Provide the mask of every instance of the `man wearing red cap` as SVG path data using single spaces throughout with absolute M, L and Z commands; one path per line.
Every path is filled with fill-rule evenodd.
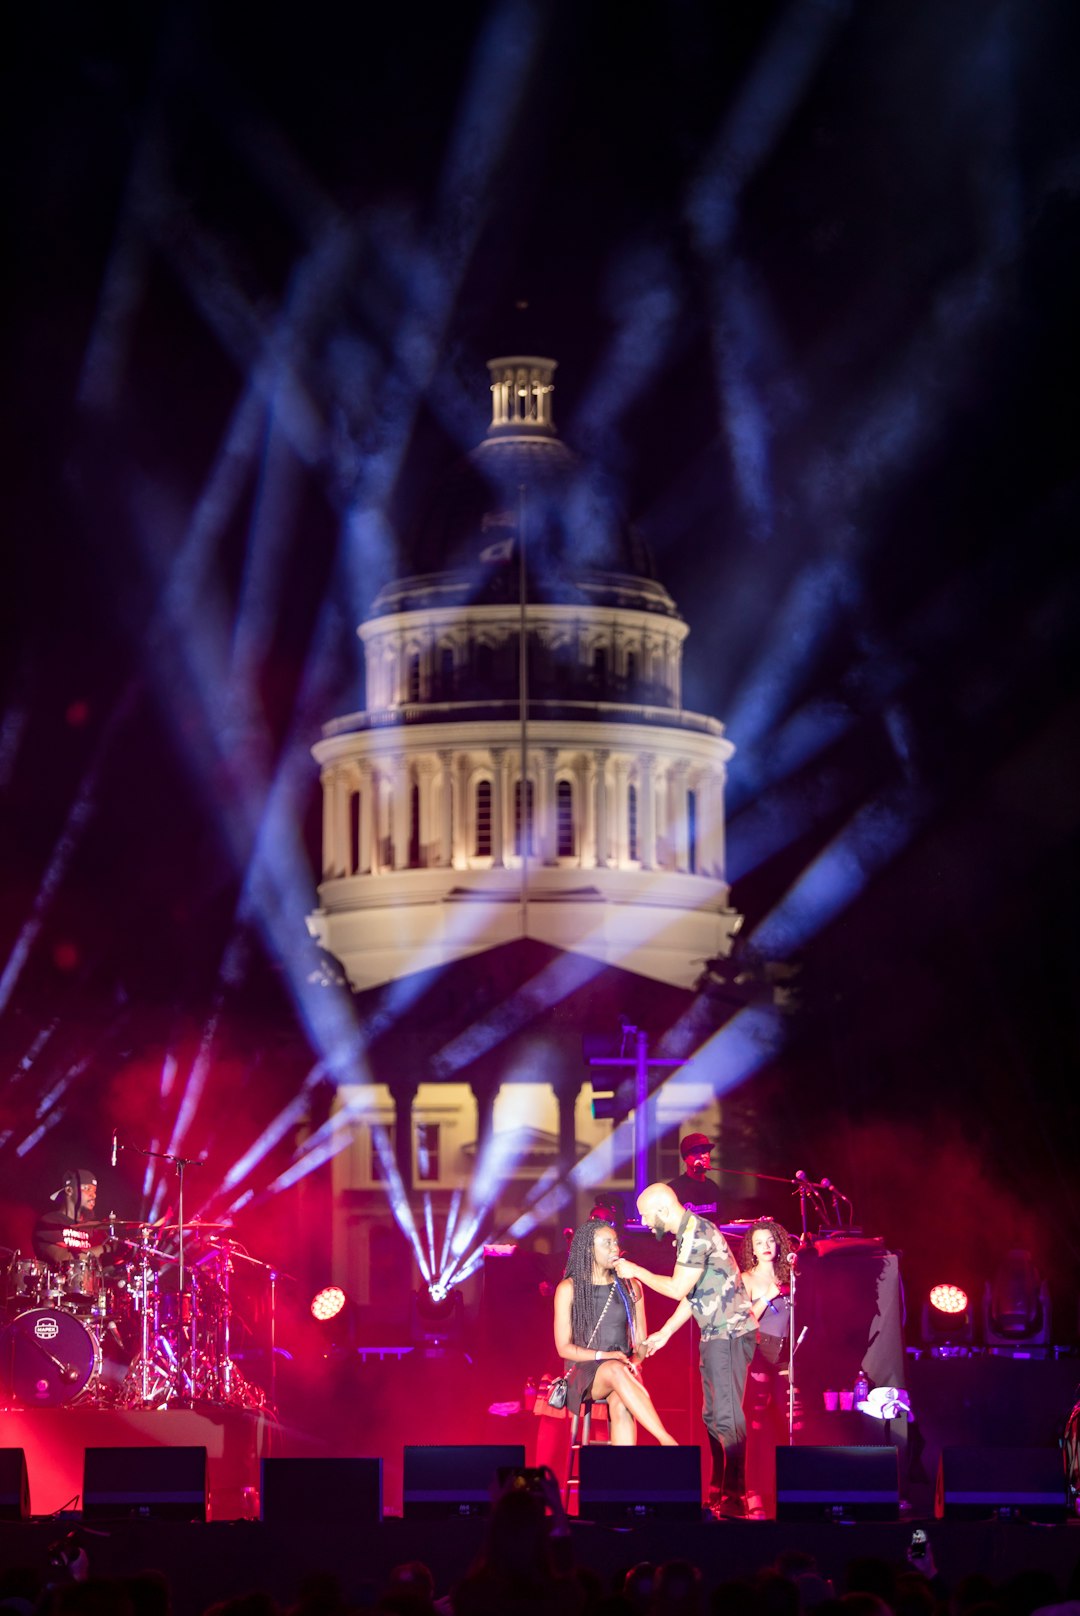
M 681 1139 L 679 1147 L 684 1164 L 684 1172 L 668 1184 L 685 1209 L 716 1222 L 719 1210 L 718 1185 L 708 1174 L 710 1166 L 711 1145 L 707 1136 L 701 1133 L 691 1133 Z

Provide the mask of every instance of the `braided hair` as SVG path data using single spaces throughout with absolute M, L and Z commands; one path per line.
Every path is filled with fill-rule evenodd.
M 793 1248 L 790 1234 L 782 1225 L 772 1218 L 763 1217 L 755 1220 L 747 1230 L 742 1245 L 740 1267 L 743 1272 L 751 1272 L 756 1265 L 758 1260 L 753 1248 L 753 1236 L 756 1231 L 765 1229 L 772 1235 L 777 1245 L 775 1265 L 781 1284 L 786 1284 L 789 1254 Z
M 597 1219 L 590 1219 L 574 1230 L 569 1248 L 563 1277 L 571 1279 L 573 1286 L 571 1310 L 571 1339 L 575 1345 L 586 1346 L 597 1323 L 602 1305 L 595 1300 L 593 1286 L 594 1239 L 605 1228 L 615 1234 L 613 1226 Z

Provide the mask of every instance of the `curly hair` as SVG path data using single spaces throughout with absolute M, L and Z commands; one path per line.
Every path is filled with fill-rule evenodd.
M 594 1298 L 593 1283 L 594 1242 L 598 1234 L 605 1229 L 615 1234 L 613 1225 L 596 1219 L 590 1219 L 575 1229 L 570 1243 L 563 1277 L 571 1279 L 573 1286 L 571 1313 L 571 1338 L 574 1344 L 582 1346 L 588 1342 L 596 1325 L 600 1309 Z
M 743 1240 L 740 1256 L 740 1267 L 743 1272 L 751 1272 L 756 1265 L 757 1258 L 753 1250 L 753 1236 L 756 1231 L 764 1229 L 772 1235 L 777 1244 L 776 1267 L 782 1282 L 786 1282 L 786 1271 L 788 1267 L 788 1258 L 793 1249 L 792 1240 L 787 1230 L 775 1220 L 770 1218 L 758 1218 L 748 1228 Z

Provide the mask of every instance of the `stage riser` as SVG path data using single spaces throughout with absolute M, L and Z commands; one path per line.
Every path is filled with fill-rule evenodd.
M 209 1414 L 193 1410 L 141 1411 L 82 1409 L 77 1407 L 0 1413 L 0 1445 L 24 1450 L 29 1476 L 31 1514 L 44 1515 L 62 1509 L 83 1492 L 84 1457 L 87 1448 L 205 1447 L 207 1451 L 208 1518 L 229 1521 L 252 1511 L 257 1496 L 260 1457 L 269 1450 L 269 1426 L 261 1417 L 225 1408 Z

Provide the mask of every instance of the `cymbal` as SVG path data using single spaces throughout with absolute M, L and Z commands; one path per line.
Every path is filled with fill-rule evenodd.
M 176 1223 L 161 1225 L 151 1225 L 157 1232 L 179 1232 L 181 1228 L 186 1232 L 215 1229 L 223 1229 L 232 1226 L 224 1222 L 220 1222 L 194 1219 L 185 1222 L 182 1226 Z
M 86 1220 L 70 1225 L 79 1229 L 123 1228 L 132 1228 L 141 1229 L 153 1227 L 153 1225 L 137 1220 L 130 1220 L 115 1218 L 96 1220 Z

